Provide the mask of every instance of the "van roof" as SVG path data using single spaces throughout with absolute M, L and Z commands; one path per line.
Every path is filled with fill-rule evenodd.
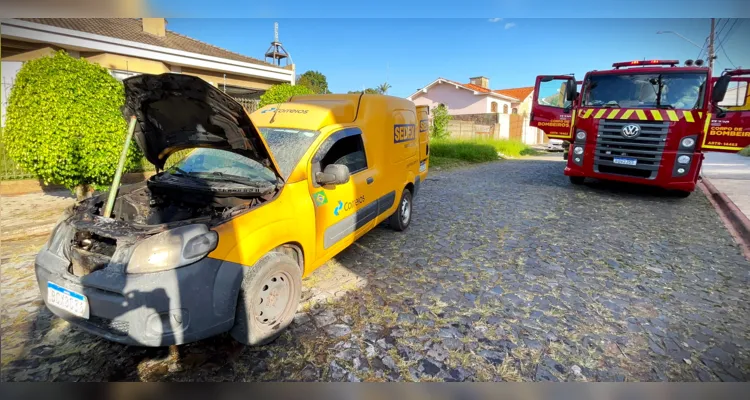
M 272 127 L 276 126 L 285 128 L 319 130 L 328 125 L 353 123 L 356 119 L 365 113 L 359 107 L 396 108 L 414 106 L 411 102 L 405 99 L 391 96 L 367 94 L 326 94 L 324 95 L 305 95 L 292 97 L 289 102 L 277 104 L 268 105 L 252 113 L 251 118 L 254 124 L 260 127 Z
M 354 122 L 356 118 L 360 95 L 328 95 L 296 96 L 292 98 L 290 102 L 268 105 L 252 113 L 252 121 L 258 126 L 269 127 L 275 126 L 289 128 L 318 130 L 323 127 L 333 124 L 344 124 Z

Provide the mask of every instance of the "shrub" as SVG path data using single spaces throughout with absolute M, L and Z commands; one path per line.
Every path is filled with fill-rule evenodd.
M 750 157 L 750 146 L 747 146 L 738 153 L 739 154 L 743 156 Z
M 291 85 L 287 83 L 275 85 L 268 89 L 260 98 L 259 107 L 263 107 L 270 104 L 276 104 L 285 102 L 295 95 L 302 95 L 313 94 L 313 91 L 307 87 L 299 85 Z
M 431 137 L 435 139 L 444 139 L 448 137 L 449 133 L 447 128 L 449 122 L 452 118 L 450 114 L 448 114 L 448 110 L 444 105 L 440 105 L 433 109 L 433 121 L 431 129 Z
M 62 50 L 51 56 L 26 62 L 18 73 L 10 95 L 4 134 L 9 155 L 23 169 L 41 179 L 45 184 L 56 183 L 75 191 L 79 198 L 88 192 L 88 186 L 102 187 L 110 184 L 115 172 L 126 134 L 127 124 L 119 109 L 124 104 L 124 87 L 105 68 L 81 59 L 72 58 Z M 129 151 L 126 165 L 127 169 L 135 167 L 141 155 L 134 144 Z

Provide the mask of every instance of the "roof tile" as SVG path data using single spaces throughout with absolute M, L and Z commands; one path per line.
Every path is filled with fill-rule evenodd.
M 495 90 L 493 92 L 518 99 L 522 101 L 532 93 L 534 89 L 533 85 L 532 87 L 526 87 L 514 88 Z
M 167 30 L 164 37 L 156 36 L 143 31 L 141 21 L 133 18 L 19 18 L 20 20 L 110 37 L 178 50 L 254 64 L 269 66 L 277 66 L 254 58 L 243 55 Z

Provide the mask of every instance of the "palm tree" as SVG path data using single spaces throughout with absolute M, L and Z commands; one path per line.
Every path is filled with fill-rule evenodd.
M 387 92 L 392 86 L 386 82 L 384 83 L 379 85 L 376 89 L 380 94 L 387 94 Z

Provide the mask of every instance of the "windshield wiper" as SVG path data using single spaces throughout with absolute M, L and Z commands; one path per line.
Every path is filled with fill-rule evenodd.
M 266 182 L 271 183 L 266 180 L 262 179 L 251 179 L 237 176 L 233 175 L 227 175 L 221 172 L 213 171 L 214 172 L 209 172 L 193 173 L 192 175 L 196 177 L 208 178 L 209 179 L 222 181 L 235 183 L 248 186 L 258 186 L 258 182 Z
M 674 109 L 674 106 L 670 104 L 658 104 L 657 103 L 656 108 L 661 109 Z
M 601 106 L 601 107 L 606 108 L 620 108 L 620 105 L 615 101 L 611 101 Z

